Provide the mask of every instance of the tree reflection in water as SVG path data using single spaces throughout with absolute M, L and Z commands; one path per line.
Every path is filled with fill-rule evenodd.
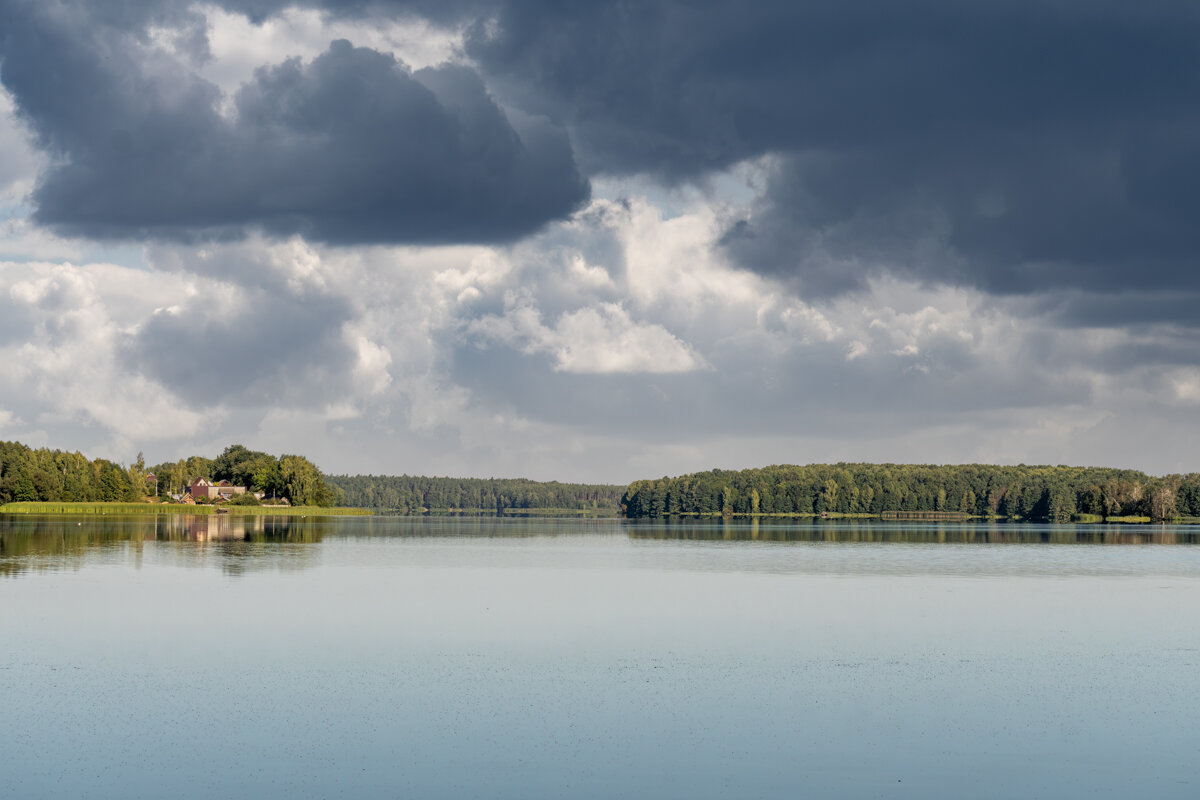
M 0 515 L 0 577 L 31 572 L 75 571 L 90 565 L 131 563 L 140 570 L 144 558 L 164 566 L 216 567 L 232 576 L 258 571 L 292 571 L 315 566 L 320 544 L 326 537 L 364 539 L 506 538 L 592 536 L 627 537 L 632 540 L 857 544 L 986 545 L 1200 545 L 1200 525 L 1122 525 L 966 522 L 882 522 L 874 520 L 695 519 L 617 520 L 485 517 L 297 517 L 218 515 L 205 516 L 67 517 Z
M 713 519 L 662 518 L 651 521 L 635 521 L 628 524 L 630 538 L 662 540 L 936 544 L 1036 544 L 1189 545 L 1200 544 L 1200 526 L 1148 524 L 1070 524 L 971 522 L 883 522 L 872 520 L 843 520 Z
M 13 576 L 28 572 L 76 571 L 88 564 L 116 563 L 132 556 L 135 567 L 140 569 L 150 544 L 158 561 L 170 564 L 203 566 L 216 563 L 228 574 L 275 569 L 288 571 L 307 568 L 313 562 L 314 548 L 328 532 L 328 521 L 320 518 L 219 515 L 165 515 L 149 517 L 58 517 L 0 516 L 0 576 Z

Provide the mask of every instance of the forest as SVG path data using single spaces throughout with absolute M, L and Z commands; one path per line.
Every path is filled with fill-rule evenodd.
M 622 515 L 632 518 L 693 514 L 730 515 L 790 514 L 799 515 L 852 514 L 887 516 L 889 512 L 935 512 L 1044 521 L 1140 517 L 1159 520 L 1200 516 L 1200 473 L 1154 477 L 1134 470 L 1060 466 L 918 465 L 841 463 L 800 466 L 782 465 L 736 471 L 715 470 L 653 480 L 641 480 L 630 485 L 620 500 Z
M 195 478 L 225 479 L 256 492 L 287 499 L 294 505 L 325 506 L 337 504 L 340 496 L 327 485 L 319 469 L 303 456 L 287 455 L 276 457 L 233 444 L 215 458 L 196 456 L 147 467 L 140 453 L 134 465 L 124 467 L 105 459 L 88 459 L 80 453 L 29 447 L 17 442 L 0 442 L 0 504 L 23 501 L 44 502 L 133 502 L 180 492 Z M 152 473 L 156 480 L 146 480 Z
M 135 463 L 126 467 L 104 459 L 89 460 L 81 454 L 43 448 L 35 449 L 16 442 L 0 442 L 0 502 L 133 502 L 180 493 L 197 477 L 228 481 L 273 498 L 286 498 L 295 506 L 348 506 L 413 513 L 431 510 L 544 510 L 616 512 L 623 486 L 586 485 L 513 479 L 484 479 L 402 476 L 325 476 L 309 459 L 296 455 L 276 456 L 231 444 L 217 457 L 193 456 L 147 466 L 140 453 Z
M 1135 470 L 1068 466 L 924 465 L 843 463 L 800 466 L 782 465 L 736 471 L 718 470 L 634 482 L 627 487 L 525 480 L 371 475 L 325 476 L 311 461 L 300 455 L 275 456 L 233 444 L 214 458 L 194 456 L 147 467 L 141 456 L 128 468 L 103 458 L 89 459 L 80 453 L 29 447 L 16 442 L 0 442 L 0 502 L 136 502 L 181 492 L 197 476 L 223 480 L 301 506 L 349 506 L 406 513 L 437 511 L 554 511 L 615 513 L 632 518 L 683 515 L 880 515 L 921 513 L 1034 520 L 1169 519 L 1200 518 L 1200 473 L 1153 476 Z
M 81 454 L 47 449 L 33 449 L 16 442 L 0 442 L 0 504 L 15 501 L 33 501 L 46 500 L 76 502 L 126 502 L 136 499 L 138 493 L 130 471 L 110 461 L 103 459 L 90 460 Z
M 591 485 L 533 481 L 524 479 L 491 479 L 403 476 L 362 475 L 350 476 L 327 476 L 328 483 L 340 492 L 345 505 L 418 514 L 429 510 L 505 511 L 510 510 L 616 511 L 624 487 L 609 485 Z

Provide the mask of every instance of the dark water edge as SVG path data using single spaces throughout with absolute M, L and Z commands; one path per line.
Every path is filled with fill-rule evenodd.
M 617 534 L 639 539 L 722 541 L 919 543 L 924 544 L 1125 544 L 1200 545 L 1200 525 L 1170 524 L 1037 523 L 993 520 L 951 521 L 848 519 L 712 518 L 669 517 L 631 520 L 603 517 L 471 513 L 343 518 L 227 515 L 105 516 L 0 514 L 0 557 L 40 552 L 62 552 L 94 544 L 128 541 L 185 541 L 318 542 L 331 533 L 341 536 L 440 536 L 451 532 L 456 536 L 541 536 L 587 533 Z
M 835 520 L 723 519 L 700 520 L 684 518 L 664 518 L 656 520 L 632 520 L 627 530 L 631 537 L 646 539 L 714 541 L 836 542 L 935 544 L 1123 544 L 1200 545 L 1200 527 L 1183 524 L 1138 525 L 1093 523 L 1039 523 L 987 520 L 949 522 L 846 519 Z

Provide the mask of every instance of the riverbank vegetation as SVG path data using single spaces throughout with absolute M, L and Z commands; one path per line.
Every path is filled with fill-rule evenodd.
M 97 515 L 140 516 L 164 515 L 209 516 L 216 514 L 235 516 L 285 516 L 292 517 L 373 515 L 373 510 L 347 507 L 260 505 L 254 506 L 229 504 L 221 507 L 214 505 L 190 505 L 170 503 L 90 502 L 33 502 L 14 502 L 0 505 L 0 514 L 78 515 L 93 516 Z
M 1188 520 L 1200 519 L 1200 472 L 1154 477 L 1139 471 L 1108 468 L 1052 466 L 842 464 L 782 465 L 737 471 L 717 470 L 634 482 L 627 487 L 511 479 L 365 475 L 325 476 L 312 462 L 300 455 L 275 456 L 233 444 L 215 458 L 194 456 L 147 467 L 141 456 L 129 467 L 73 453 L 0 441 L 0 510 L 7 513 L 124 514 L 214 513 L 215 506 L 165 504 L 199 476 L 247 487 L 247 493 L 219 507 L 239 514 L 308 516 L 336 507 L 336 513 L 478 513 L 644 517 L 733 515 L 854 518 L 939 519 L 992 518 L 1086 522 Z
M 0 505 L 0 513 L 11 514 L 80 515 L 153 515 L 160 514 L 211 515 L 217 512 L 213 505 L 194 506 L 178 504 L 134 502 L 60 502 L 22 501 Z
M 346 505 L 403 513 L 423 513 L 449 511 L 469 513 L 503 513 L 510 511 L 549 513 L 553 512 L 607 514 L 616 514 L 624 486 L 540 482 L 523 479 L 486 479 L 408 476 L 356 475 L 336 475 L 325 478 Z
M 182 494 L 193 480 L 202 477 L 216 481 L 225 480 L 264 495 L 268 504 L 286 499 L 293 506 L 340 506 L 338 493 L 329 487 L 319 469 L 305 457 L 297 455 L 274 456 L 235 445 L 228 447 L 217 458 L 194 456 L 147 467 L 140 453 L 134 464 L 124 467 L 105 459 L 90 460 L 81 454 L 43 448 L 34 449 L 17 442 L 0 442 L 0 505 L 13 502 L 88 503 L 116 503 L 149 504 L 164 501 L 171 494 Z
M 632 483 L 621 498 L 622 515 L 633 518 L 681 515 L 822 516 L 847 515 L 887 516 L 891 512 L 928 512 L 965 518 L 982 517 L 1059 521 L 1075 519 L 1145 521 L 1200 517 L 1200 473 L 1155 477 L 1133 470 L 1057 466 L 915 465 L 840 463 L 801 466 L 783 465 L 737 471 L 718 470 Z
M 320 506 L 274 506 L 270 505 L 252 506 L 242 506 L 232 506 L 225 509 L 221 509 L 221 513 L 227 513 L 233 516 L 287 516 L 292 517 L 323 516 L 365 516 L 374 515 L 374 510 L 352 507 Z

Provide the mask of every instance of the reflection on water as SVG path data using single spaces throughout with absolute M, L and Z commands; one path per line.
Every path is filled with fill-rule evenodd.
M 173 566 L 216 567 L 230 576 L 263 571 L 295 571 L 320 564 L 321 542 L 331 539 L 377 542 L 435 543 L 487 539 L 502 545 L 535 538 L 582 543 L 614 538 L 631 542 L 691 542 L 701 546 L 679 561 L 693 569 L 823 573 L 875 571 L 881 574 L 906 574 L 963 568 L 953 549 L 930 551 L 887 547 L 853 555 L 838 549 L 812 549 L 811 545 L 993 545 L 1200 545 L 1200 527 L 1175 525 L 1090 525 L 888 521 L 868 520 L 640 520 L 483 517 L 291 517 L 215 515 L 208 516 L 94 517 L 0 515 L 0 578 L 29 572 L 77 571 L 87 564 L 114 565 L 130 563 L 139 570 L 150 551 L 155 562 Z M 1063 560 L 1038 547 L 1019 551 L 986 547 L 969 560 L 973 571 L 1012 575 L 1052 574 L 1067 567 L 1074 571 L 1114 573 L 1146 566 L 1121 558 L 1118 563 L 1081 554 Z M 746 550 L 711 552 L 703 548 L 704 543 L 787 543 L 811 546 L 805 550 L 775 549 L 768 553 Z M 408 554 L 413 559 L 441 558 L 446 565 L 465 565 L 473 558 L 459 548 Z M 498 564 L 526 564 L 532 550 L 489 555 Z M 626 552 L 608 549 L 596 558 L 625 559 Z M 537 556 L 553 563 L 555 549 L 542 547 Z
M 168 543 L 163 553 L 176 564 L 218 562 L 226 573 L 237 574 L 256 569 L 303 569 L 313 554 L 311 548 L 284 546 L 318 544 L 330 529 L 328 518 L 215 515 L 166 515 L 121 517 L 99 516 L 95 517 L 0 515 L 0 576 L 14 576 L 26 571 L 77 570 L 87 563 L 123 563 L 127 555 L 132 554 L 135 567 L 141 569 L 147 543 Z
M 1200 526 L 1170 525 L 1008 523 L 1004 522 L 890 522 L 875 520 L 798 521 L 664 519 L 653 521 L 630 521 L 628 531 L 631 538 L 664 540 L 941 544 L 1036 544 L 1191 545 L 1200 544 Z
M 623 535 L 625 521 L 613 518 L 555 517 L 499 515 L 459 515 L 349 517 L 343 519 L 353 524 L 341 526 L 338 534 L 364 538 L 377 537 L 393 538 L 399 535 L 408 538 L 504 538 L 556 537 L 583 534 Z

